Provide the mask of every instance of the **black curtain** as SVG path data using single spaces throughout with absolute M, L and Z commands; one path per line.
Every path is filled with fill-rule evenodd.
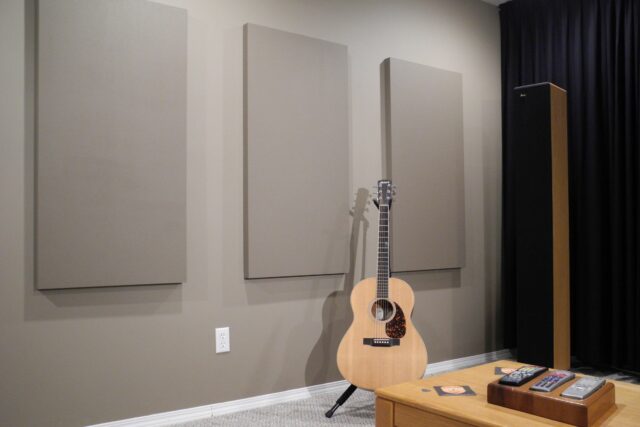
M 519 142 L 513 139 L 512 116 L 515 86 L 551 81 L 568 91 L 571 277 L 572 354 L 584 363 L 640 372 L 640 56 L 640 0 L 513 0 L 500 6 L 502 74 L 503 131 L 503 238 L 502 273 L 505 304 L 505 345 L 517 347 L 517 339 L 515 327 L 514 220 L 514 196 L 518 190 L 514 185 L 513 148 Z

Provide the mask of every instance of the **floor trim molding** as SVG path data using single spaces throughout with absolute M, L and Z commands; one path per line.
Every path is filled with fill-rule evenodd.
M 279 392 L 213 404 L 184 409 L 93 425 L 87 427 L 159 427 L 205 419 L 220 415 L 243 411 L 307 398 L 327 393 L 339 393 L 346 389 L 349 384 L 344 380 L 294 389 Z M 428 365 L 424 376 L 435 375 L 449 371 L 461 369 L 497 360 L 512 358 L 513 354 L 511 350 L 505 349 L 487 353 L 433 363 Z
M 509 359 L 514 357 L 513 351 L 509 349 L 503 349 L 497 351 L 486 353 L 434 363 L 428 365 L 424 376 L 430 376 L 440 374 L 446 372 L 470 367 L 503 359 Z

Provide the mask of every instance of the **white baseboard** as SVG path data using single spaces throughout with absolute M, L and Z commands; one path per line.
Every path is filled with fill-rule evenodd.
M 216 416 L 226 414 L 268 406 L 275 404 L 289 402 L 328 393 L 340 393 L 348 387 L 347 381 L 343 380 L 323 384 L 289 390 L 225 402 L 172 411 L 88 426 L 89 427 L 159 427 L 205 419 Z M 506 349 L 488 353 L 433 363 L 428 365 L 424 376 L 436 375 L 444 372 L 466 368 L 480 364 L 513 357 L 513 353 Z
M 428 365 L 424 376 L 430 376 L 439 374 L 450 371 L 462 369 L 503 359 L 509 359 L 514 356 L 512 350 L 506 349 L 497 351 L 450 360 L 433 363 Z

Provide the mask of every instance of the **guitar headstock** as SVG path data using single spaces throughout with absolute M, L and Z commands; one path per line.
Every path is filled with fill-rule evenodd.
M 390 180 L 379 180 L 377 186 L 376 197 L 374 198 L 374 202 L 377 207 L 384 206 L 390 206 L 396 194 L 396 187 L 392 184 Z

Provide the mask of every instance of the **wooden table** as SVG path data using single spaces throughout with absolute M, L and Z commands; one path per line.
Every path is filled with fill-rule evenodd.
M 376 389 L 376 427 L 407 427 L 476 426 L 565 426 L 569 425 L 487 403 L 487 384 L 498 378 L 495 374 L 495 367 L 517 368 L 524 364 L 516 362 L 503 360 L 407 383 Z M 640 426 L 640 386 L 612 380 L 616 388 L 616 406 L 595 425 L 601 426 Z M 468 385 L 478 394 L 475 396 L 438 396 L 433 386 L 439 385 Z M 423 389 L 431 390 L 426 393 Z

